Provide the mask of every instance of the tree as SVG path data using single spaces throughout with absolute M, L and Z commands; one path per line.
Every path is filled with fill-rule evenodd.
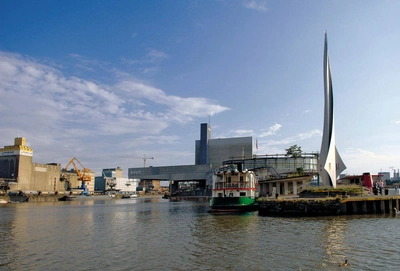
M 302 153 L 301 147 L 296 145 L 294 145 L 290 146 L 288 149 L 284 149 L 286 150 L 286 155 L 291 157 L 296 158 L 301 157 Z
M 304 171 L 303 167 L 298 167 L 300 168 L 296 168 L 297 173 L 299 176 L 303 176 L 304 175 Z

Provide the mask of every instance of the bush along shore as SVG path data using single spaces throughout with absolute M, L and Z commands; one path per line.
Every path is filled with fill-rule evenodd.
M 345 198 L 351 196 L 367 196 L 372 192 L 368 189 L 364 187 L 356 185 L 350 185 L 348 186 L 338 186 L 337 188 L 327 187 L 328 186 L 312 187 L 308 188 L 302 191 L 299 195 L 300 198 L 315 198 L 336 197 L 340 197 Z

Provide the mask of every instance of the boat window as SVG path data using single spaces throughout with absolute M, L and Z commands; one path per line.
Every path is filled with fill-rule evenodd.
M 243 182 L 244 181 L 243 176 L 240 176 L 240 182 Z
M 231 182 L 231 177 L 228 177 L 227 180 L 227 182 Z
M 222 193 L 218 193 L 218 197 L 222 197 Z
M 233 193 L 229 193 L 229 197 L 233 197 Z
M 246 192 L 240 192 L 240 196 L 246 196 Z

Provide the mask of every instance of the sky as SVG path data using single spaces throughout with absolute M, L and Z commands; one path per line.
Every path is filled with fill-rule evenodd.
M 103 168 L 121 167 L 126 178 L 129 167 L 144 167 L 144 155 L 148 166 L 194 165 L 195 161 L 195 141 L 200 139 L 200 123 L 211 123 L 211 138 L 252 136 L 259 148 L 254 147 L 254 154 L 282 154 L 292 145 L 299 145 L 303 152 L 319 152 L 322 138 L 324 101 L 323 66 L 324 32 L 327 30 L 334 99 L 336 146 L 347 168 L 343 173 L 348 174 L 391 172 L 400 168 L 400 68 L 399 1 L 391 0 L 280 1 L 264 0 L 155 0 L 138 1 L 21 0 L 1 0 L 0 8 L 0 147 L 13 145 L 15 137 L 23 137 L 34 152 L 33 163 L 59 163 L 64 168 L 73 156 L 99 176 Z

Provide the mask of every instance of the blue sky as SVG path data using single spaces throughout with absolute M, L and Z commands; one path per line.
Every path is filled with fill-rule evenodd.
M 161 166 L 194 164 L 195 142 L 200 136 L 200 124 L 210 120 L 213 138 L 252 136 L 259 141 L 256 154 L 284 153 L 286 148 L 297 143 L 304 152 L 320 152 L 323 123 L 323 56 L 324 30 L 328 33 L 329 53 L 334 90 L 336 143 L 349 174 L 360 174 L 364 172 L 392 171 L 389 167 L 400 168 L 400 95 L 400 68 L 399 1 L 360 0 L 356 1 L 284 1 L 242 0 L 86 1 L 71 0 L 65 1 L 20 1 L 2 0 L 0 4 L 0 115 L 1 124 L 0 146 L 12 145 L 15 136 L 25 137 L 29 146 L 34 150 L 34 163 L 58 162 L 64 167 L 73 156 L 99 175 L 102 168 L 122 167 L 126 177 L 128 167 L 143 167 L 143 155 L 155 158 L 146 162 L 148 166 Z

